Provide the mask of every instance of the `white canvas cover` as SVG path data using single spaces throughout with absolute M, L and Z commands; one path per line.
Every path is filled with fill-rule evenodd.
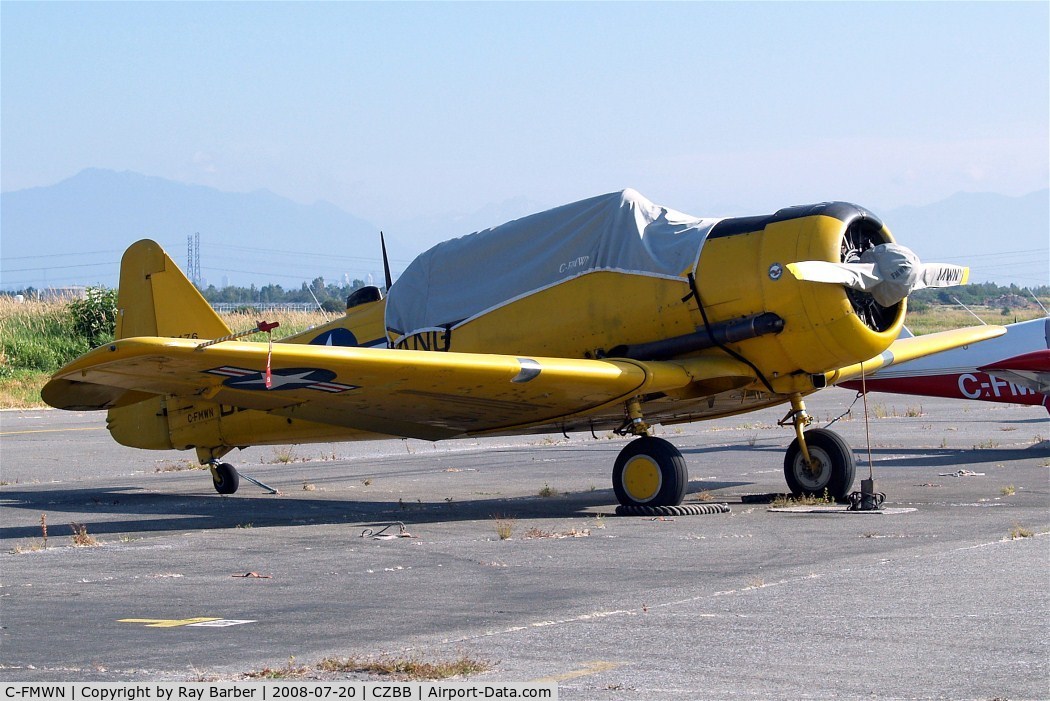
M 718 219 L 700 219 L 654 204 L 634 190 L 628 189 L 576 202 L 439 244 L 418 256 L 391 287 L 387 300 L 386 324 L 393 341 L 420 331 L 454 327 L 507 303 L 577 277 L 600 270 L 684 280 L 696 267 L 704 240 Z

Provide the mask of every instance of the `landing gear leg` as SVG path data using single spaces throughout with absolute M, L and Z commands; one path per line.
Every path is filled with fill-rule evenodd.
M 855 463 L 852 451 L 848 444 L 834 432 L 824 429 L 804 430 L 812 421 L 805 408 L 801 395 L 796 394 L 791 397 L 792 410 L 780 423 L 784 425 L 791 421 L 797 436 L 789 447 L 785 457 L 784 469 L 786 482 L 793 494 L 800 495 L 807 494 L 819 497 L 826 495 L 836 501 L 845 499 L 849 493 L 855 477 Z
M 623 431 L 639 436 L 621 451 L 614 465 L 613 476 L 614 491 L 621 505 L 632 507 L 678 506 L 684 498 L 688 482 L 687 466 L 681 452 L 668 441 L 649 435 L 649 425 L 645 422 L 638 398 L 633 398 L 626 403 L 627 421 Z

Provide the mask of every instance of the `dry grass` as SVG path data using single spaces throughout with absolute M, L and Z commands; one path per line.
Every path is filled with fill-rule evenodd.
M 1014 540 L 1025 538 L 1029 538 L 1034 536 L 1034 532 L 1030 529 L 1019 524 L 1015 524 L 1010 531 L 1010 538 Z
M 95 547 L 100 545 L 99 541 L 88 533 L 86 525 L 74 522 L 70 524 L 73 533 L 71 539 L 73 545 L 77 547 Z
M 956 306 L 932 306 L 921 312 L 909 311 L 905 323 L 914 334 L 921 335 L 969 326 L 980 325 L 980 322 L 964 309 Z M 985 324 L 1000 325 L 1042 318 L 1044 313 L 1033 304 L 1030 308 L 1013 310 L 1009 316 L 1003 316 L 1000 308 L 974 306 L 970 308 Z
M 159 464 L 155 467 L 154 472 L 158 473 L 184 471 L 189 470 L 205 470 L 209 467 L 186 459 L 181 460 L 168 460 L 158 461 Z
M 15 409 L 29 409 L 43 406 L 39 393 L 51 375 L 45 372 L 27 371 L 12 371 L 11 376 L 0 378 L 0 408 Z M 0 365 L 4 360 L 0 358 Z
M 309 329 L 326 323 L 326 317 L 319 311 L 304 312 L 300 311 L 267 311 L 263 312 L 249 311 L 236 311 L 219 314 L 224 322 L 235 332 L 249 329 L 254 327 L 258 321 L 278 322 L 280 326 L 273 332 L 274 340 L 285 339 Z M 264 340 L 266 335 L 260 334 L 256 336 L 248 337 L 248 340 Z M 329 315 L 333 319 L 339 315 Z
M 799 506 L 824 506 L 834 504 L 826 489 L 823 496 L 818 496 L 807 494 L 797 496 L 779 495 L 770 503 L 770 508 L 787 508 Z
M 590 534 L 590 529 L 581 529 L 571 528 L 565 531 L 560 532 L 552 531 L 546 531 L 537 527 L 530 527 L 524 534 L 524 539 L 558 539 L 588 537 Z
M 248 672 L 242 676 L 246 679 L 296 679 L 306 677 L 315 671 L 314 668 L 306 665 L 295 665 L 295 657 L 290 657 L 286 665 L 282 667 L 271 668 L 267 667 L 258 671 Z
M 539 490 L 538 496 L 545 498 L 549 498 L 554 497 L 559 495 L 559 492 L 545 483 L 544 487 Z
M 450 660 L 428 661 L 416 656 L 405 658 L 382 657 L 378 658 L 334 657 L 325 658 L 315 665 L 297 664 L 294 657 L 290 657 L 286 665 L 278 667 L 269 667 L 240 675 L 244 679 L 307 679 L 328 678 L 333 674 L 366 674 L 401 681 L 422 681 L 441 680 L 471 675 L 491 670 L 494 664 L 486 660 L 478 659 L 462 653 Z
M 480 673 L 491 670 L 494 665 L 488 661 L 469 657 L 465 654 L 461 654 L 454 659 L 445 661 L 432 662 L 416 657 L 411 657 L 402 659 L 385 657 L 376 659 L 340 658 L 326 658 L 317 665 L 317 669 L 325 672 L 364 673 L 406 681 L 440 680 Z
M 515 522 L 513 517 L 494 515 L 496 531 L 500 540 L 506 540 L 511 538 Z

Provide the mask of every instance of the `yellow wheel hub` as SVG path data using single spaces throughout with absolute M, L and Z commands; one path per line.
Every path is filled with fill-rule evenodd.
M 660 469 L 656 462 L 648 456 L 640 455 L 630 459 L 624 467 L 622 475 L 622 485 L 627 494 L 634 500 L 642 503 L 650 501 L 657 496 L 662 485 L 662 478 Z

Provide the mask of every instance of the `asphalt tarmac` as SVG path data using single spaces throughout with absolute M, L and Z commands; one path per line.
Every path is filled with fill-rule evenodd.
M 656 431 L 679 446 L 690 463 L 690 502 L 728 502 L 731 513 L 660 519 L 614 516 L 611 465 L 626 439 L 585 434 L 426 443 L 415 440 L 250 449 L 227 457 L 240 471 L 280 490 L 275 496 L 243 480 L 235 496 L 218 496 L 189 453 L 136 451 L 111 442 L 101 414 L 37 410 L 0 413 L 0 681 L 230 680 L 266 670 L 314 669 L 327 658 L 484 662 L 489 669 L 470 678 L 487 682 L 557 681 L 562 699 L 914 699 L 1048 699 L 1050 690 L 1050 422 L 1045 409 L 890 395 L 869 395 L 867 431 L 861 402 L 833 427 L 856 449 L 859 482 L 871 466 L 889 508 L 883 513 L 771 511 L 761 496 L 784 491 L 782 457 L 793 433 L 776 425 L 781 409 Z M 821 426 L 846 410 L 855 394 L 832 388 L 807 402 Z M 80 524 L 99 546 L 76 547 L 71 524 Z M 340 678 L 377 679 L 364 673 L 339 673 Z

